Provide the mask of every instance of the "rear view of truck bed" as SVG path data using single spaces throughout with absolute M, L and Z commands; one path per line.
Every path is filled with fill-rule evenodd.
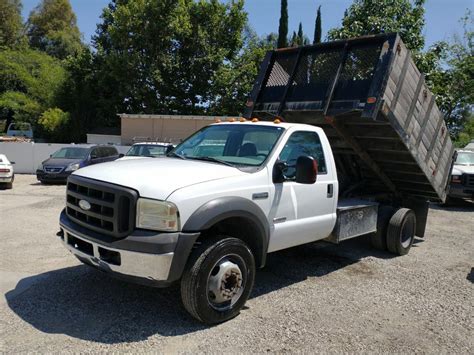
M 396 33 L 323 43 L 318 45 L 277 50 L 267 53 L 247 106 L 246 118 L 259 117 L 263 119 L 282 117 L 285 121 L 321 125 L 329 139 L 336 159 L 341 197 L 351 197 L 386 192 L 432 200 L 444 200 L 446 196 L 446 187 L 451 168 L 454 149 L 441 113 L 436 105 L 434 97 L 427 87 L 423 76 L 416 67 L 407 48 Z

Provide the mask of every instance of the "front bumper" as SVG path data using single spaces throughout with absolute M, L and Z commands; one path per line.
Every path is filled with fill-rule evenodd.
M 52 182 L 66 182 L 68 177 L 72 174 L 73 171 L 56 173 L 48 173 L 42 170 L 37 169 L 36 172 L 37 180 L 41 181 Z
M 158 233 L 141 230 L 136 230 L 130 235 L 122 239 L 117 239 L 91 231 L 71 221 L 63 210 L 60 217 L 60 231 L 58 235 L 65 247 L 82 262 L 127 281 L 157 287 L 166 287 L 181 277 L 188 257 L 199 233 Z
M 450 197 L 457 198 L 468 198 L 474 199 L 474 187 L 469 187 L 465 186 L 462 184 L 451 184 L 449 190 L 448 196 Z

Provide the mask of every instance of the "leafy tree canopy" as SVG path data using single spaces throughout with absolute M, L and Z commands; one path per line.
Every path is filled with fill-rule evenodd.
M 21 39 L 22 35 L 22 29 L 23 27 L 21 13 L 21 8 L 22 8 L 20 0 L 0 0 L 0 48 L 5 47 L 11 48 L 19 43 Z
M 253 87 L 254 82 L 260 68 L 261 63 L 267 51 L 275 47 L 277 40 L 276 34 L 272 34 L 263 39 L 258 37 L 251 29 L 246 28 L 244 39 L 245 41 L 243 49 L 234 61 L 225 63 L 216 73 L 213 81 L 215 96 L 211 101 L 209 108 L 209 113 L 216 115 L 241 115 L 245 107 L 245 103 Z
M 77 23 L 76 17 L 68 0 L 43 0 L 30 14 L 28 20 L 28 35 L 31 46 L 47 53 L 57 58 L 63 59 L 70 55 L 76 55 L 82 48 L 81 35 Z
M 345 13 L 341 27 L 330 30 L 328 36 L 330 40 L 342 39 L 371 34 L 398 32 L 409 49 L 415 51 L 421 51 L 424 46 L 424 38 L 422 31 L 424 24 L 424 4 L 425 0 L 417 0 L 413 1 L 407 0 L 355 0 Z
M 223 67 L 238 58 L 243 44 L 243 30 L 247 19 L 242 0 L 234 1 L 224 4 L 217 0 L 202 1 L 184 0 L 175 1 L 167 0 L 156 1 L 136 0 L 114 0 L 102 14 L 103 23 L 99 25 L 94 41 L 97 51 L 93 64 L 98 68 L 97 84 L 101 89 L 102 93 L 100 106 L 105 109 L 104 115 L 110 117 L 109 123 L 116 119 L 116 112 L 175 113 L 189 114 L 206 112 L 215 96 L 214 83 L 217 73 L 223 72 Z
M 0 51 L 0 118 L 13 119 L 20 121 L 30 122 L 35 126 L 39 118 L 43 111 L 54 105 L 58 91 L 59 91 L 65 79 L 65 71 L 58 61 L 44 53 L 33 50 L 26 49 L 22 50 L 6 50 Z
M 425 57 L 429 60 L 433 57 L 436 64 L 436 68 L 429 77 L 429 83 L 432 91 L 437 97 L 437 103 L 440 108 L 445 114 L 448 125 L 456 137 L 470 118 L 470 125 L 472 130 L 472 112 L 474 105 L 474 32 L 473 25 L 474 21 L 472 12 L 468 11 L 462 20 L 464 27 L 464 32 L 462 36 L 455 36 L 450 43 L 442 42 L 436 44 L 430 49 Z M 442 59 L 436 62 L 436 58 Z

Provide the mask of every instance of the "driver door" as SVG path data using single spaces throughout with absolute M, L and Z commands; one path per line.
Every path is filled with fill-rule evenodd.
M 297 131 L 291 134 L 279 155 L 279 161 L 286 163 L 287 167 L 284 172 L 285 182 L 273 184 L 273 198 L 270 219 L 273 232 L 271 237 L 268 251 L 270 252 L 326 238 L 331 232 L 334 226 L 336 216 L 334 206 L 335 202 L 334 189 L 336 181 L 332 172 L 328 171 L 325 156 L 319 135 L 316 131 Z M 315 184 L 302 184 L 295 181 L 296 171 L 295 167 L 298 156 L 311 156 L 318 162 L 318 175 Z

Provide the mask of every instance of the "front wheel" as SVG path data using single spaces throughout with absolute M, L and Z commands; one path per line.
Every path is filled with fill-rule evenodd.
M 195 318 L 207 324 L 215 324 L 223 322 L 237 316 L 248 298 L 253 287 L 256 267 L 254 257 L 248 246 L 242 240 L 225 236 L 220 239 L 205 240 L 201 246 L 195 250 L 191 255 L 181 281 L 181 297 L 186 310 Z

